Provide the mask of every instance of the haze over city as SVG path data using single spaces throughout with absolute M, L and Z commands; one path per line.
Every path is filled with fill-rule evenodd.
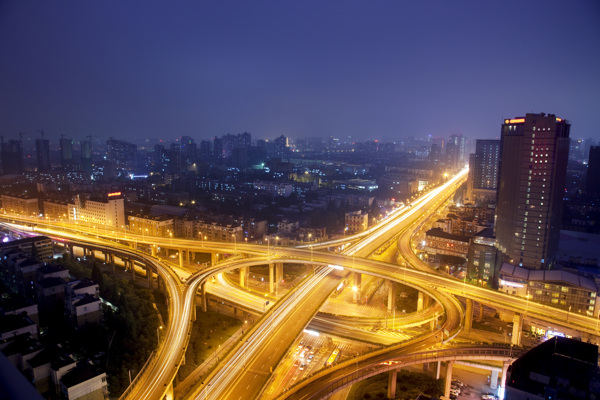
M 230 133 L 250 132 L 257 139 L 270 139 L 283 134 L 288 137 L 351 137 L 356 140 L 462 134 L 470 138 L 497 138 L 502 118 L 543 111 L 566 117 L 573 123 L 573 137 L 599 137 L 595 119 L 600 106 L 600 52 L 600 5 L 597 1 L 457 2 L 425 1 L 231 2 L 74 2 L 29 1 L 0 3 L 0 78 L 2 82 L 0 132 L 7 138 L 16 138 L 21 131 L 35 136 L 40 129 L 54 142 L 61 134 L 78 139 L 86 136 L 167 139 L 188 135 L 198 140 Z

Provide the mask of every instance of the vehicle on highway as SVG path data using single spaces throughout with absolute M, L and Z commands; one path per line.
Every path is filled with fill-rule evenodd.
M 332 352 L 332 353 L 328 359 L 324 364 L 326 367 L 329 366 L 330 366 L 336 362 L 339 358 L 341 354 L 341 349 L 337 348 Z
M 306 366 L 306 364 L 302 363 L 299 368 L 300 370 L 304 370 Z

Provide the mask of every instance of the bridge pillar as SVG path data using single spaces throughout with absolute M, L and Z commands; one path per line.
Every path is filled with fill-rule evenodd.
M 417 307 L 417 312 L 419 312 L 423 310 L 424 297 L 426 296 L 423 292 L 419 292 L 418 294 Z
M 436 374 L 436 380 L 438 380 L 440 379 L 441 371 L 441 361 L 437 361 Z
M 201 302 L 202 312 L 206 312 L 207 310 L 207 304 L 208 306 L 206 291 L 206 282 L 203 282 L 200 287 L 201 297 Z
M 213 266 L 217 263 L 218 257 L 216 254 L 216 253 L 211 252 L 210 255 L 211 253 L 211 266 Z
M 464 327 L 466 333 L 470 333 L 472 328 L 473 314 L 473 301 L 470 299 L 466 299 L 465 323 Z
M 426 309 L 428 308 L 430 304 L 431 298 L 429 295 L 424 294 L 423 304 L 423 308 Z
M 272 264 L 269 264 L 269 293 L 273 294 L 275 291 L 275 275 L 274 264 L 270 263 Z
M 115 256 L 111 254 L 110 257 L 110 262 L 112 270 L 112 271 L 114 274 L 116 270 L 115 257 Z
M 189 266 L 190 263 L 190 252 L 189 250 L 190 249 L 186 250 L 186 261 Z
M 388 312 L 391 312 L 395 309 L 396 297 L 397 284 L 393 281 L 388 281 Z
M 520 346 L 521 344 L 521 336 L 523 321 L 523 315 L 515 313 L 514 317 L 513 318 L 513 326 L 511 342 L 513 345 Z
M 280 293 L 279 292 L 279 287 L 283 280 L 283 263 L 276 263 L 275 266 L 276 290 L 276 294 Z
M 134 260 L 130 260 L 131 276 L 132 281 L 136 280 L 135 279 L 135 264 Z
M 353 272 L 353 302 L 358 303 L 361 297 L 361 288 L 362 274 L 359 272 Z
M 191 311 L 191 318 L 190 318 L 192 322 L 195 322 L 197 318 L 197 305 L 195 300 L 194 300 Z M 202 297 L 201 298 L 202 300 Z
M 153 289 L 153 275 L 152 270 L 148 267 L 146 267 L 146 277 L 148 281 L 150 291 L 151 290 Z
M 480 302 L 479 305 L 479 317 L 478 321 L 482 321 L 484 317 L 484 307 L 483 303 Z
M 70 244 L 72 245 L 67 245 L 68 249 L 69 256 L 72 261 L 74 257 L 74 245 Z
M 452 361 L 448 361 L 447 364 L 446 374 L 445 387 L 444 394 L 445 398 L 450 398 L 450 391 L 451 387 L 452 375 L 453 366 L 454 362 Z
M 108 253 L 104 253 L 104 263 L 107 264 L 108 264 L 109 260 L 109 255 Z
M 157 246 L 155 245 L 151 245 L 151 255 L 154 257 L 158 256 L 157 255 Z
M 239 282 L 240 286 L 244 287 L 244 288 L 248 286 L 248 282 L 249 268 L 247 267 L 243 267 L 239 269 Z
M 492 389 L 496 389 L 498 385 L 498 371 L 496 370 L 492 370 L 491 373 L 490 388 Z
M 184 266 L 183 251 L 182 249 L 178 249 L 179 257 L 179 267 L 183 269 Z
M 501 388 L 505 388 L 506 384 L 507 376 L 507 372 L 510 365 L 510 363 L 508 362 L 504 362 L 503 364 L 501 382 Z
M 390 370 L 388 377 L 388 390 L 387 397 L 390 399 L 394 399 L 396 396 L 397 371 L 395 368 L 394 370 Z

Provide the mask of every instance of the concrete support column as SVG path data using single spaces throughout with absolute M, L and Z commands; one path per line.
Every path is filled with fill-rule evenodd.
M 423 306 L 424 309 L 427 309 L 429 306 L 431 301 L 431 297 L 428 295 L 424 295 Z
M 114 274 L 116 270 L 115 257 L 115 256 L 111 254 L 110 257 L 110 262 L 112 270 L 112 271 Z
M 243 267 L 239 269 L 239 282 L 240 286 L 245 287 L 243 288 L 247 287 L 248 283 L 249 268 L 247 267 Z
M 188 249 L 186 252 L 186 261 L 189 266 L 190 263 L 190 252 Z
M 206 312 L 207 310 L 207 304 L 208 306 L 206 291 L 206 282 L 203 282 L 200 287 L 201 299 L 201 304 L 202 312 Z
M 276 283 L 276 294 L 280 293 L 279 292 L 279 287 L 283 280 L 283 263 L 276 263 L 275 265 L 276 275 L 275 273 Z
M 387 397 L 390 399 L 394 399 L 396 396 L 397 371 L 396 369 L 389 371 L 388 380 L 388 390 Z
M 473 301 L 470 299 L 466 299 L 465 323 L 464 328 L 466 333 L 470 333 L 472 328 L 473 316 Z
M 441 361 L 437 361 L 436 376 L 436 380 L 438 380 L 440 379 L 441 371 Z
M 158 256 L 157 255 L 157 246 L 155 245 L 151 245 L 151 255 L 154 257 Z
M 130 260 L 131 276 L 132 281 L 136 280 L 135 279 L 135 262 L 132 260 Z
M 392 312 L 395 308 L 396 296 L 397 284 L 393 281 L 388 281 L 388 312 Z
M 211 253 L 211 266 L 213 266 L 217 263 L 218 259 L 217 255 L 215 254 L 217 253 Z
M 519 346 L 521 345 L 521 335 L 523 323 L 523 315 L 519 314 L 515 314 L 513 318 L 513 327 L 511 343 L 514 345 Z
M 505 388 L 506 384 L 507 376 L 507 372 L 510 365 L 510 363 L 506 362 L 503 363 L 503 364 L 501 380 L 501 388 Z
M 419 312 L 423 310 L 424 297 L 426 296 L 423 292 L 419 292 L 418 294 L 417 307 L 417 312 Z
M 484 317 L 484 307 L 483 303 L 480 302 L 479 305 L 479 320 L 477 321 L 482 321 Z
M 108 253 L 104 253 L 104 263 L 107 264 L 108 264 L 109 260 L 109 255 Z
M 436 329 L 437 325 L 437 318 L 430 320 L 430 331 L 432 332 Z
M 490 387 L 491 389 L 495 389 L 497 388 L 498 380 L 498 376 L 499 372 L 496 370 L 492 370 L 491 374 Z
M 71 260 L 73 259 L 74 255 L 74 245 L 67 245 L 68 249 L 68 252 Z
M 183 269 L 184 266 L 183 251 L 182 249 L 179 249 L 178 254 L 179 252 L 179 267 Z
M 274 264 L 269 264 L 269 293 L 273 294 L 275 291 L 275 268 Z
M 444 394 L 445 398 L 450 398 L 450 392 L 452 377 L 452 373 L 454 361 L 448 361 L 447 363 L 446 376 L 445 385 L 445 389 Z
M 153 275 L 152 270 L 148 267 L 146 267 L 146 277 L 148 281 L 150 291 L 151 290 L 153 289 Z
M 359 272 L 353 272 L 353 299 L 355 303 L 358 303 L 361 297 L 361 286 L 362 274 Z
M 197 317 L 197 306 L 195 302 L 194 303 L 193 307 L 192 305 L 191 316 L 191 321 L 194 322 L 196 321 Z

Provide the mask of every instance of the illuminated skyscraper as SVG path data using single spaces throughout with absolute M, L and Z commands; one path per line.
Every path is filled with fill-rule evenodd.
M 499 186 L 496 213 L 495 230 L 497 247 L 516 265 L 534 269 L 546 269 L 553 263 L 558 245 L 562 210 L 562 202 L 565 186 L 568 157 L 570 123 L 553 115 L 539 114 L 528 114 L 523 118 L 506 119 L 502 126 Z
M 495 201 L 497 196 L 501 140 L 476 140 L 476 152 L 470 155 L 469 162 L 469 174 L 467 184 L 467 189 L 466 200 L 474 202 L 478 200 Z

